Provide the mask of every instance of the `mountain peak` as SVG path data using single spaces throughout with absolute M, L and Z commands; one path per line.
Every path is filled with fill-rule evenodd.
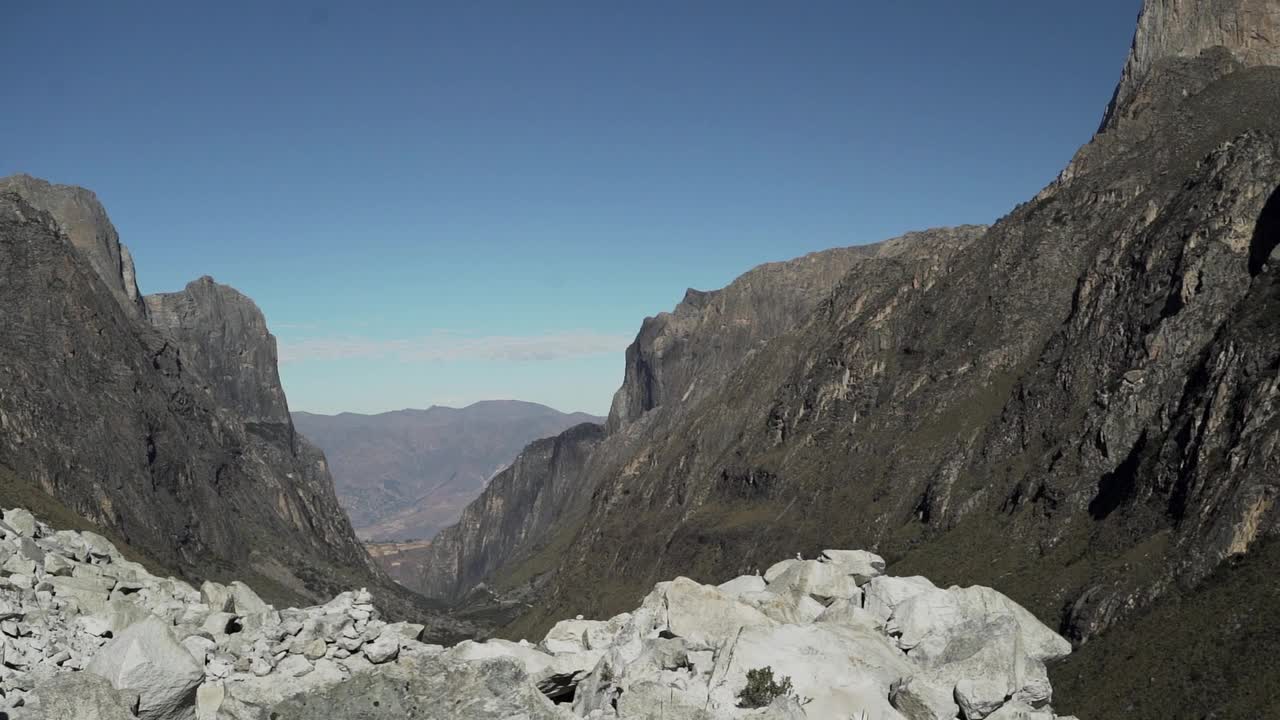
M 1120 80 L 1103 122 L 1103 130 L 1114 126 L 1121 112 L 1133 99 L 1152 68 L 1160 61 L 1173 58 L 1193 58 L 1212 48 L 1223 47 L 1239 62 L 1248 67 L 1263 65 L 1280 65 L 1280 4 L 1273 0 L 1145 0 L 1130 53 Z
M 145 309 L 137 285 L 133 259 L 127 248 L 120 240 L 117 232 L 101 203 L 93 192 L 78 186 L 55 184 L 27 174 L 20 173 L 0 178 L 0 191 L 15 192 L 36 209 L 49 213 L 72 244 L 88 261 L 122 306 L 134 317 L 143 316 Z

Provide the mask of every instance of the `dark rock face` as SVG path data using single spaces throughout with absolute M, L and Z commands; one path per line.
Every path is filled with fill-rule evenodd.
M 0 325 L 0 464 L 78 513 L 177 572 L 192 578 L 247 576 L 278 601 L 322 597 L 351 586 L 370 585 L 392 614 L 417 614 L 423 609 L 378 571 L 357 540 L 336 499 L 324 456 L 294 432 L 276 373 L 274 343 L 256 306 L 238 293 L 204 278 L 177 294 L 151 298 L 155 327 L 138 306 L 120 300 L 118 280 L 67 234 L 81 215 L 60 218 L 29 203 L 26 188 L 37 187 L 39 200 L 48 207 L 82 209 L 86 191 L 17 178 L 0 191 L 0 298 Z M 111 227 L 102 214 L 96 227 Z
M 151 323 L 166 335 L 178 341 L 185 351 L 184 362 L 210 383 L 208 388 L 220 405 L 236 409 L 246 422 L 289 426 L 291 421 L 278 373 L 276 341 L 268 330 L 264 316 L 254 302 L 234 289 L 214 282 L 212 278 L 206 276 L 190 283 L 182 292 L 145 296 L 145 302 Z
M 129 251 L 119 240 L 118 234 L 94 193 L 79 187 L 52 184 L 25 174 L 0 178 L 0 192 L 11 191 L 19 194 L 34 207 L 49 213 L 72 244 L 83 256 L 129 314 L 140 317 L 146 312 L 136 283 L 134 263 Z
M 322 448 L 329 459 L 339 499 L 362 539 L 374 542 L 427 538 L 458 520 L 464 507 L 478 496 L 490 478 L 513 460 L 522 448 L 535 439 L 553 435 L 578 424 L 604 420 L 584 413 L 564 413 L 536 403 L 503 400 L 479 402 L 464 408 L 434 407 L 424 410 L 406 410 L 370 415 L 347 413 L 331 416 L 297 412 L 293 416 L 297 429 Z

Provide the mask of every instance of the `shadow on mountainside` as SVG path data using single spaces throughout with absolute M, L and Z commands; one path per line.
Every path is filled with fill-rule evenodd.
M 1280 188 L 1277 188 L 1271 195 L 1258 220 L 1250 247 L 1249 270 L 1251 276 L 1256 276 L 1261 273 L 1269 258 L 1272 253 L 1280 243 Z
M 1104 642 L 1089 642 L 1050 670 L 1056 711 L 1086 718 L 1122 717 L 1137 719 L 1210 717 L 1218 719 L 1280 717 L 1280 657 L 1274 650 L 1280 643 L 1280 625 L 1275 622 L 1276 608 L 1280 607 L 1280 541 L 1268 540 L 1238 559 L 1226 562 L 1198 589 L 1177 591 L 1147 613 L 1110 629 Z

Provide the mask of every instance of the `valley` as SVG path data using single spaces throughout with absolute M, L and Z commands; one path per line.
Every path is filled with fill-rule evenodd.
M 428 268 L 408 265 L 381 215 L 411 205 L 417 222 L 451 203 L 408 191 L 342 210 L 367 238 L 387 289 L 378 314 L 349 311 L 324 282 L 277 291 L 269 268 L 255 275 L 278 308 L 324 307 L 328 321 L 367 334 L 303 336 L 297 316 L 275 324 L 248 295 L 205 274 L 172 292 L 141 293 L 135 259 L 94 191 L 18 173 L 0 179 L 0 628 L 0 720 L 310 720 L 314 718 L 902 720 L 1248 719 L 1280 716 L 1280 666 L 1271 647 L 1280 630 L 1280 6 L 1275 0 L 1145 0 L 1111 101 L 1065 169 L 993 222 L 926 229 L 754 266 L 716 290 L 687 289 L 671 309 L 642 319 L 624 355 L 605 318 L 636 303 L 633 278 L 667 288 L 664 218 L 655 217 L 652 243 L 563 245 L 512 192 L 472 231 L 435 237 Z M 333 416 L 292 410 L 280 364 L 295 387 L 397 408 L 412 387 L 482 398 L 520 372 L 577 403 L 603 357 L 619 360 L 607 417 L 509 399 Z M 345 229 L 302 248 L 285 244 L 232 262 L 254 270 L 282 257 L 359 282 Z M 551 298 L 606 255 L 612 264 L 554 314 L 509 288 L 531 287 Z M 483 246 L 496 227 L 524 223 L 540 245 Z M 473 242 L 489 249 L 483 288 L 452 252 Z M 441 308 L 416 308 L 394 278 L 437 293 Z M 696 278 L 715 255 L 690 245 L 676 259 Z M 488 336 L 430 328 L 438 318 L 491 325 Z M 548 318 L 592 328 L 549 333 L 530 328 Z M 421 367 L 455 373 L 437 384 L 416 384 Z M 257 223 L 290 216 L 272 197 Z M 571 195 L 575 214 L 599 211 L 586 197 Z

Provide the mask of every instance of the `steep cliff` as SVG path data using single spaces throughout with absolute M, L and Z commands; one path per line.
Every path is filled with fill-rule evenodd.
M 957 246 L 974 238 L 983 228 L 969 227 L 912 234 L 880 243 L 818 252 L 793 260 L 763 265 L 748 271 L 723 289 L 707 292 L 690 289 L 672 312 L 645 319 L 637 337 L 627 350 L 624 380 L 613 401 L 608 426 L 614 432 L 659 405 L 691 407 L 713 390 L 722 378 L 770 339 L 791 330 L 857 263 L 876 258 L 891 258 L 920 251 Z
M 276 341 L 267 328 L 265 317 L 253 301 L 232 288 L 215 282 L 206 275 L 188 284 L 182 292 L 148 295 L 144 299 L 152 325 L 181 344 L 187 366 L 209 382 L 208 389 L 220 405 L 234 409 L 248 423 L 289 426 L 291 420 L 278 373 Z
M 294 432 L 276 373 L 274 343 L 256 306 L 238 293 L 204 278 L 179 294 L 150 298 L 154 327 L 143 305 L 122 301 L 123 276 L 103 271 L 102 256 L 89 252 L 68 233 L 84 217 L 93 217 L 98 229 L 111 226 L 88 191 L 19 178 L 0 189 L 0 302 L 5 308 L 0 323 L 0 466 L 172 569 L 194 579 L 235 575 L 251 576 L 274 597 L 288 599 L 321 597 L 339 587 L 367 581 L 393 614 L 425 614 L 426 608 L 379 573 L 358 542 L 337 502 L 324 456 Z M 44 207 L 74 209 L 66 218 L 40 209 L 27 199 L 31 187 Z M 120 258 L 128 257 L 112 232 L 93 236 L 110 239 Z
M 18 193 L 35 208 L 48 212 L 58 225 L 59 229 L 82 255 L 128 314 L 139 317 L 145 314 L 145 307 L 137 286 L 133 259 L 126 246 L 121 243 L 117 232 L 94 193 L 83 188 L 55 184 L 27 175 L 20 174 L 0 179 L 0 192 L 9 191 Z
M 914 233 L 878 244 L 818 252 L 793 261 L 765 265 L 748 272 L 723 289 L 710 292 L 689 291 L 674 312 L 647 319 L 627 354 L 624 384 L 616 395 L 607 428 L 583 426 L 528 447 L 514 464 L 495 477 L 480 498 L 465 509 L 461 522 L 438 533 L 428 548 L 400 561 L 420 564 L 419 580 L 408 585 L 432 597 L 456 601 L 499 569 L 523 564 L 517 572 L 501 580 L 502 587 L 523 586 L 554 566 L 573 529 L 587 516 L 597 483 L 621 472 L 625 477 L 639 472 L 651 458 L 635 449 L 663 434 L 775 337 L 795 328 L 830 295 L 835 284 L 843 278 L 872 283 L 885 268 L 899 264 L 938 265 L 981 234 L 985 228 L 973 226 Z

